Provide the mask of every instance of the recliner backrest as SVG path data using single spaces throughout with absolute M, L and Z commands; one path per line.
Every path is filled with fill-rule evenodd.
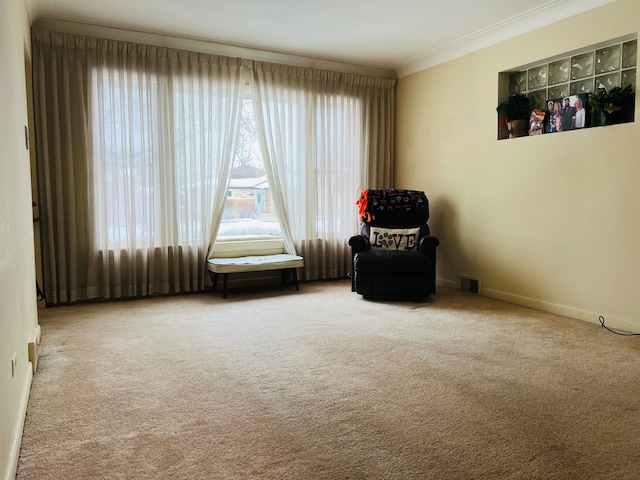
M 364 224 L 375 226 L 395 227 L 420 226 L 426 223 L 429 217 L 429 210 L 428 199 L 423 191 L 394 189 L 383 189 L 379 190 L 369 189 L 362 192 L 360 200 L 361 208 L 361 219 Z

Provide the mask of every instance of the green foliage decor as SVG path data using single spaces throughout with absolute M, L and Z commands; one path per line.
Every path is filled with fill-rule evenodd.
M 520 120 L 529 120 L 532 109 L 532 104 L 530 99 L 526 94 L 518 93 L 510 95 L 505 101 L 500 103 L 496 109 L 501 119 L 503 118 L 507 121 Z
M 617 87 L 612 88 L 608 91 L 604 88 L 591 95 L 589 100 L 592 106 L 597 109 L 604 109 L 607 113 L 611 113 L 621 109 L 634 101 L 634 93 L 631 85 L 627 85 L 625 88 Z

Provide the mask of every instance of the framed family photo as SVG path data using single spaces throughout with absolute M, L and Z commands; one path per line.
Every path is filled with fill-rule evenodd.
M 544 128 L 544 133 L 556 133 L 579 129 L 586 128 L 591 126 L 588 102 L 588 94 L 579 94 L 560 98 L 550 99 L 547 102 L 545 121 Z

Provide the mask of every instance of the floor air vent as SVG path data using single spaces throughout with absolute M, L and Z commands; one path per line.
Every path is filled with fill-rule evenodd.
M 481 293 L 480 292 L 481 286 L 481 279 L 477 277 L 469 276 L 471 275 L 460 275 L 460 290 L 466 292 L 477 294 Z

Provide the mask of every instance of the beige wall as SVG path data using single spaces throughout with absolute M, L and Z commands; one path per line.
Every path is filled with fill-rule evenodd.
M 32 219 L 30 165 L 29 152 L 25 149 L 24 128 L 28 121 L 26 97 L 25 64 L 30 55 L 29 25 L 25 0 L 1 0 L 0 6 L 0 244 L 0 478 L 13 478 L 31 380 L 31 366 L 28 360 L 28 343 L 34 339 L 37 327 L 37 309 L 35 291 L 34 241 Z M 12 378 L 11 361 L 15 351 L 17 359 L 15 374 Z
M 548 135 L 496 141 L 496 106 L 498 102 L 497 73 L 639 31 L 640 25 L 640 1 L 619 0 L 611 4 L 398 80 L 396 186 L 425 190 L 430 200 L 432 232 L 440 238 L 437 274 L 440 283 L 458 286 L 460 273 L 481 277 L 482 294 L 594 322 L 603 314 L 609 325 L 640 332 L 640 214 L 640 118 L 634 123 Z

